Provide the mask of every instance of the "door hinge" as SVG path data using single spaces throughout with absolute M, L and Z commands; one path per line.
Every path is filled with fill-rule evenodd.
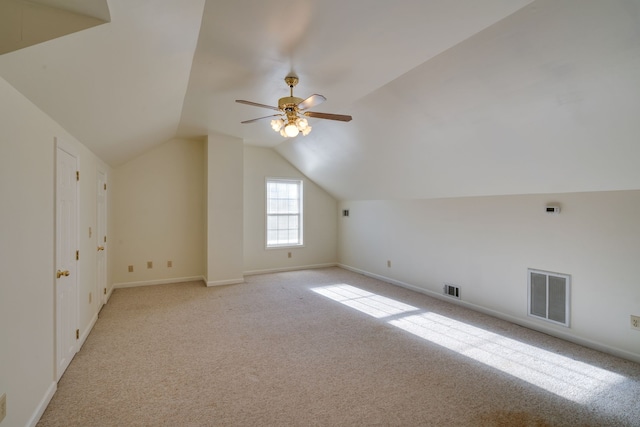
M 79 250 L 76 250 L 76 260 L 79 260 Z
M 107 237 L 105 234 L 104 239 L 105 244 L 107 241 Z
M 76 171 L 76 180 L 79 181 L 80 177 L 80 172 L 78 171 Z
M 104 183 L 104 190 L 107 190 L 107 185 L 108 184 Z
M 107 289 L 105 287 L 103 290 L 104 295 L 108 294 L 107 293 Z
M 79 329 L 76 329 L 76 339 L 79 339 Z

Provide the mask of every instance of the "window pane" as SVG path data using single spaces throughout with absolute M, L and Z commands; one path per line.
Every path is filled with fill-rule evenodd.
M 268 216 L 267 219 L 267 228 L 268 230 L 272 230 L 277 229 L 277 217 L 273 216 Z
M 286 198 L 286 196 L 288 192 L 288 184 L 284 183 L 279 183 L 277 186 L 277 197 L 280 198 Z
M 286 230 L 288 227 L 289 229 L 289 218 L 285 216 L 279 216 L 278 219 L 278 230 Z
M 267 246 L 276 245 L 295 245 L 302 244 L 301 237 L 302 233 L 301 229 L 302 225 L 301 208 L 302 201 L 300 199 L 302 181 L 268 180 L 266 186 L 267 200 L 266 204 L 267 216 Z

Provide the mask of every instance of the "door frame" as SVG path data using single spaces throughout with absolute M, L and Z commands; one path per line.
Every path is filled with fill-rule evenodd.
M 54 329 L 54 349 L 55 371 L 55 380 L 59 381 L 64 372 L 59 372 L 59 364 L 57 347 L 59 338 L 58 311 L 58 295 L 57 291 L 58 281 L 56 277 L 56 272 L 58 268 L 58 173 L 59 166 L 58 150 L 63 151 L 75 158 L 76 171 L 80 171 L 80 157 L 75 147 L 59 137 L 54 137 L 55 150 L 54 163 L 54 200 L 55 205 L 54 214 L 54 267 L 54 315 L 53 321 Z M 72 298 L 73 322 L 77 332 L 79 329 L 79 323 L 80 293 L 79 294 L 80 274 L 79 261 L 75 260 L 75 274 L 71 275 L 73 282 L 73 294 Z M 79 251 L 80 241 L 80 190 L 78 182 L 76 180 L 75 197 L 76 204 L 75 209 L 75 246 Z M 73 346 L 75 355 L 78 350 L 78 340 L 76 339 Z M 65 369 L 69 366 L 67 362 Z
M 96 176 L 97 190 L 98 194 L 96 198 L 96 242 L 98 247 L 102 246 L 104 249 L 102 254 L 104 266 L 103 277 L 99 277 L 101 272 L 96 264 L 96 282 L 97 287 L 102 285 L 103 289 L 97 288 L 98 306 L 98 312 L 105 303 L 106 305 L 108 294 L 108 241 L 105 241 L 108 229 L 108 203 L 107 190 L 103 186 L 107 186 L 108 177 L 107 172 L 98 166 Z M 102 216 L 103 224 L 100 224 L 100 192 L 103 192 L 103 197 Z

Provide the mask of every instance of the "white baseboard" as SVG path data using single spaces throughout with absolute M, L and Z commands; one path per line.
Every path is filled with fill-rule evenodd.
M 392 284 L 454 304 L 461 306 L 534 330 L 586 347 L 638 363 L 640 363 L 640 355 L 618 348 L 577 336 L 541 325 L 527 319 L 517 317 L 464 301 L 456 300 L 439 293 L 413 285 L 384 276 L 339 263 L 338 267 Z
M 35 411 L 25 426 L 29 427 L 35 427 L 38 422 L 42 416 L 47 407 L 54 395 L 57 389 L 57 384 L 54 380 L 50 385 L 45 394 L 38 405 Z
M 190 277 L 174 278 L 144 281 L 130 282 L 117 283 L 113 285 L 112 290 L 115 288 L 124 288 L 146 286 L 166 284 L 181 283 L 183 282 L 206 281 L 203 276 L 192 276 Z
M 305 270 L 322 268 L 335 267 L 340 265 L 336 263 L 327 263 L 325 264 L 319 264 L 299 266 L 289 267 L 276 268 L 260 270 L 256 270 L 246 271 L 243 273 L 245 276 L 265 274 L 275 273 L 282 272 L 290 271 Z
M 224 280 L 214 281 L 205 281 L 207 287 L 221 286 L 245 283 L 244 277 L 241 278 Z

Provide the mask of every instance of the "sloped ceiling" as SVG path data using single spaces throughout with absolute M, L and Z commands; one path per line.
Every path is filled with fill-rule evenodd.
M 20 49 L 109 22 L 110 16 L 106 0 L 0 0 L 0 54 L 6 53 Z
M 271 147 L 339 199 L 388 199 L 631 189 L 640 188 L 640 143 L 640 4 L 635 0 L 400 0 L 313 1 L 251 0 L 108 0 L 111 22 L 0 56 L 0 75 L 107 162 L 116 166 L 173 137 L 196 138 L 215 132 L 239 137 L 247 144 Z M 313 93 L 324 94 L 329 100 L 313 110 L 354 116 L 352 123 L 311 120 L 312 133 L 285 141 L 265 121 L 241 126 L 240 121 L 269 115 L 272 111 L 234 103 L 237 98 L 272 105 L 289 92 L 282 78 L 293 71 L 301 78 L 294 95 L 304 98 Z

